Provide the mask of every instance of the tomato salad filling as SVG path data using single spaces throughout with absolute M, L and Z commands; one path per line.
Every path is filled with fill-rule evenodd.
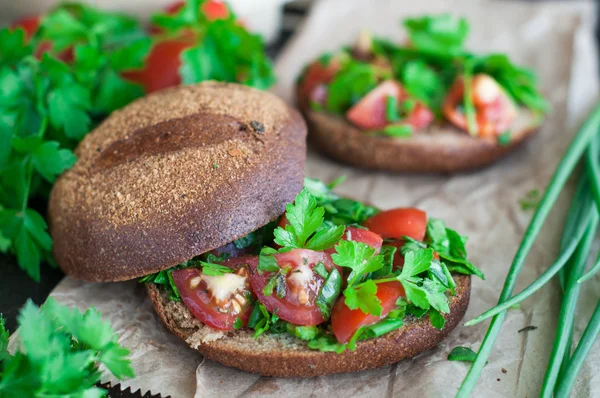
M 351 123 L 367 133 L 396 137 L 406 137 L 425 130 L 433 124 L 447 122 L 477 138 L 490 140 L 503 145 L 510 143 L 512 130 L 517 124 L 519 106 L 525 108 L 537 116 L 534 123 L 539 124 L 549 106 L 538 90 L 534 74 L 529 70 L 512 64 L 505 54 L 476 55 L 463 48 L 469 29 L 466 19 L 454 19 L 448 15 L 405 19 L 404 24 L 409 40 L 402 46 L 362 31 L 354 45 L 331 54 L 325 54 L 307 66 L 299 77 L 297 86 L 299 102 L 305 107 L 342 116 Z
M 441 220 L 428 218 L 425 212 L 411 207 L 382 211 L 360 202 L 340 197 L 331 191 L 332 187 L 317 180 L 306 179 L 304 188 L 280 219 L 220 249 L 200 256 L 173 268 L 142 278 L 143 282 L 159 284 L 170 292 L 172 300 L 181 301 L 198 320 L 212 328 L 222 330 L 250 329 L 256 338 L 266 333 L 288 333 L 307 342 L 308 347 L 316 350 L 341 352 L 347 349 L 353 350 L 359 340 L 377 337 L 402 327 L 406 317 L 420 318 L 428 316 L 433 327 L 443 329 L 446 315 L 450 310 L 449 297 L 454 294 L 455 283 L 451 273 L 473 274 L 483 278 L 483 274 L 466 257 L 465 238 L 446 226 Z

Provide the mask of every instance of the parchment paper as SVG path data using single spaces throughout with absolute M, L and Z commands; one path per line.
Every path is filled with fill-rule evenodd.
M 516 61 L 534 68 L 538 73 L 543 91 L 551 101 L 553 109 L 539 135 L 498 164 L 475 173 L 446 176 L 395 175 L 357 170 L 327 160 L 310 151 L 306 175 L 328 180 L 344 174 L 349 178 L 337 189 L 340 193 L 371 202 L 380 207 L 418 206 L 469 237 L 468 250 L 472 260 L 486 273 L 487 281 L 473 279 L 472 300 L 465 319 L 470 319 L 496 303 L 508 267 L 532 213 L 520 209 L 518 201 L 531 188 L 543 190 L 561 155 L 575 132 L 575 128 L 598 98 L 597 54 L 592 35 L 593 12 L 592 3 L 530 4 L 505 2 L 377 1 L 346 0 L 318 2 L 304 26 L 277 62 L 279 84 L 276 91 L 285 98 L 291 98 L 291 87 L 302 66 L 323 51 L 336 49 L 342 44 L 351 42 L 361 27 L 367 27 L 377 34 L 400 40 L 399 20 L 404 16 L 446 11 L 466 16 L 473 28 L 468 46 L 475 50 L 507 52 Z M 143 288 L 134 282 L 106 284 L 86 284 L 66 278 L 52 294 L 60 302 L 82 308 L 94 305 L 110 320 L 120 336 L 121 343 L 130 348 L 137 378 L 124 384 L 178 397 L 193 396 L 196 386 L 196 367 L 199 397 L 325 396 L 329 398 L 356 396 L 366 397 L 399 396 L 445 397 L 454 395 L 468 368 L 467 364 L 447 361 L 446 356 L 453 347 L 460 345 L 477 349 L 487 328 L 487 323 L 468 328 L 460 326 L 439 346 L 414 358 L 389 367 L 363 372 L 304 380 L 267 378 L 227 368 L 204 359 L 167 331 L 154 315 Z M 558 310 L 557 285 L 552 283 L 516 309 L 510 310 L 499 338 L 480 379 L 474 396 L 497 397 L 529 397 L 537 395 L 548 359 Z M 517 287 L 517 292 L 536 278 L 555 257 L 568 198 L 564 196 L 559 202 L 532 251 Z M 600 396 L 600 348 L 597 344 L 590 354 L 575 387 L 574 397 Z M 600 279 L 584 285 L 579 303 L 575 338 L 579 337 L 600 294 Z M 517 334 L 518 329 L 531 325 L 538 326 L 536 330 Z

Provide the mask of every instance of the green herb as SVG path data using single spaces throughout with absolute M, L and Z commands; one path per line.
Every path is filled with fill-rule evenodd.
M 102 320 L 99 312 L 92 308 L 83 313 L 76 309 L 71 309 L 61 306 L 51 298 L 39 309 L 29 300 L 22 309 L 18 318 L 20 349 L 12 356 L 4 350 L 0 350 L 3 359 L 0 363 L 0 395 L 10 397 L 89 396 L 102 396 L 106 391 L 93 386 L 100 380 L 99 364 L 103 365 L 118 379 L 135 377 L 128 356 L 129 351 L 118 344 L 117 337 L 109 323 Z M 0 345 L 4 345 L 6 333 L 0 321 Z
M 343 280 L 342 276 L 336 268 L 333 268 L 327 277 L 316 299 L 315 303 L 324 319 L 329 319 L 331 312 L 331 310 L 341 291 Z
M 0 315 L 0 363 L 5 359 L 9 358 L 10 354 L 8 353 L 9 333 L 6 329 L 5 326 L 5 320 L 1 314 Z
M 453 361 L 460 361 L 473 362 L 477 354 L 471 349 L 467 347 L 457 346 L 450 352 L 448 356 L 448 360 Z
M 469 32 L 469 25 L 465 18 L 455 19 L 450 14 L 444 14 L 435 16 L 426 16 L 418 18 L 409 18 L 404 21 L 404 26 L 409 34 L 410 42 L 417 49 L 435 53 L 459 54 L 462 52 L 463 44 Z
M 398 106 L 398 102 L 396 97 L 389 94 L 386 98 L 386 118 L 388 122 L 395 122 L 399 120 Z
M 377 73 L 376 68 L 370 65 L 354 61 L 349 61 L 344 65 L 331 82 L 328 87 L 328 95 L 325 107 L 327 111 L 340 114 L 344 112 L 377 85 Z
M 429 310 L 429 314 L 430 320 L 431 325 L 438 329 L 442 330 L 444 326 L 446 321 L 442 314 L 433 308 Z
M 405 88 L 411 95 L 419 100 L 432 109 L 439 109 L 446 93 L 446 88 L 438 72 L 432 67 L 422 60 L 415 60 L 402 63 L 400 72 L 401 80 Z M 415 105 L 415 101 L 404 101 L 408 102 L 405 114 L 410 113 Z
M 305 248 L 317 251 L 321 251 L 329 248 L 339 240 L 343 234 L 345 229 L 343 226 L 336 226 L 328 228 L 323 225 L 325 209 L 317 204 L 315 197 L 310 194 L 308 190 L 304 189 L 296 196 L 295 204 L 288 204 L 286 207 L 286 217 L 289 224 L 285 228 L 277 227 L 274 232 L 275 237 L 274 242 L 282 247 L 282 251 L 290 250 L 296 248 Z
M 506 146 L 510 144 L 511 140 L 511 131 L 507 131 L 503 133 L 499 135 L 498 134 L 497 140 L 498 144 L 502 146 Z
M 327 278 L 329 274 L 327 270 L 322 262 L 319 262 L 318 264 L 313 267 L 313 271 L 318 275 L 325 279 Z
M 279 268 L 276 274 L 269 277 L 267 283 L 263 289 L 264 296 L 272 296 L 274 289 L 278 298 L 283 298 L 286 296 L 287 292 L 286 282 L 286 278 L 287 272 L 288 274 L 292 267 L 287 267 L 283 269 Z
M 596 108 L 576 135 L 561 159 L 531 220 L 524 237 L 512 263 L 502 292 L 499 299 L 500 304 L 508 300 L 511 296 L 517 280 L 526 258 L 545 220 L 557 199 L 563 187 L 586 149 L 597 133 L 600 125 L 600 106 Z M 470 394 L 485 363 L 492 349 L 493 344 L 499 332 L 506 313 L 500 311 L 492 320 L 475 360 L 462 384 L 457 396 L 466 397 Z M 554 389 L 557 379 L 558 371 L 564 359 L 564 354 L 569 338 L 563 326 L 558 332 L 553 349 L 551 367 L 548 371 L 543 384 L 543 396 L 549 396 Z M 562 302 L 566 302 L 564 309 L 572 308 L 572 299 L 577 296 L 576 290 L 571 290 L 570 294 L 564 297 L 570 297 Z M 560 315 L 566 328 L 570 329 L 569 321 L 565 319 L 563 310 Z M 573 280 L 573 278 L 564 278 L 568 273 L 563 273 L 563 287 L 567 290 L 567 279 Z M 592 173 L 598 169 L 591 165 L 587 167 Z M 578 267 L 570 267 L 570 270 L 579 271 Z M 597 174 L 590 179 L 597 182 Z M 578 212 L 570 212 L 570 216 L 576 216 Z M 580 276 L 578 271 L 573 274 Z
M 217 167 L 219 167 L 217 163 L 214 163 L 213 165 L 213 169 L 215 169 L 215 170 L 219 168 Z
M 412 132 L 413 130 L 411 124 L 392 124 L 383 128 L 379 133 L 386 136 L 395 137 L 408 137 L 412 136 Z
M 367 244 L 361 242 L 342 240 L 335 247 L 336 253 L 332 254 L 332 258 L 335 264 L 339 266 L 349 268 L 352 270 L 348 277 L 348 287 L 352 287 L 366 274 L 377 271 L 383 267 L 383 257 L 380 255 L 375 255 L 375 249 Z
M 533 210 L 537 208 L 541 199 L 541 195 L 538 189 L 534 189 L 527 192 L 524 197 L 519 200 L 519 205 L 523 211 Z
M 377 284 L 372 280 L 366 280 L 366 281 L 357 285 L 348 287 L 344 290 L 345 302 L 348 307 L 353 310 L 359 309 L 366 314 L 370 314 L 378 316 L 381 316 L 382 311 L 381 300 L 376 296 L 377 290 Z
M 274 324 L 280 319 L 274 314 L 269 313 L 265 306 L 257 301 L 249 318 L 247 327 L 255 330 L 253 337 L 258 338 L 262 334 L 269 330 L 273 324 Z
M 227 273 L 232 273 L 234 269 L 221 265 L 202 261 L 198 261 L 202 267 L 202 273 L 209 276 L 221 276 Z
M 467 130 L 470 135 L 476 137 L 479 135 L 479 126 L 476 117 L 476 110 L 473 101 L 472 87 L 473 67 L 473 61 L 467 61 L 464 66 L 462 79 L 464 87 L 463 106 L 467 124 Z
M 308 178 L 304 180 L 305 189 L 309 191 L 317 201 L 318 205 L 323 207 L 325 211 L 324 217 L 326 221 L 330 222 L 337 225 L 360 224 L 370 217 L 378 212 L 378 209 L 372 206 L 368 206 L 361 202 L 341 197 L 331 191 L 334 186 L 345 178 L 341 177 L 332 182 L 329 186 L 319 180 Z
M 287 323 L 286 328 L 287 332 L 291 335 L 306 341 L 310 341 L 314 339 L 318 336 L 320 332 L 318 326 L 299 326 Z
M 383 263 L 382 267 L 374 272 L 370 273 L 366 276 L 366 279 L 375 279 L 382 278 L 388 276 L 392 273 L 393 267 L 393 263 L 397 248 L 393 246 L 384 245 L 381 248 L 379 255 L 381 255 Z
M 443 221 L 438 219 L 433 218 L 428 221 L 427 228 L 427 237 L 430 247 L 434 249 L 447 265 L 449 270 L 469 274 L 474 274 L 482 279 L 485 279 L 484 274 L 468 260 L 465 246 L 466 238 L 460 235 L 455 231 L 446 227 Z
M 188 32 L 193 32 L 195 36 L 195 45 L 184 50 L 181 55 L 180 75 L 184 84 L 189 84 L 207 80 L 238 82 L 262 89 L 267 89 L 274 83 L 275 79 L 270 59 L 265 54 L 265 47 L 262 38 L 258 35 L 250 33 L 238 23 L 231 9 L 227 18 L 209 21 L 201 10 L 204 1 L 188 1 L 176 14 L 158 14 L 153 16 L 152 20 L 154 24 L 161 27 L 174 36 L 183 36 Z
M 380 337 L 394 330 L 398 329 L 404 325 L 402 319 L 398 318 L 390 318 L 388 317 L 372 325 L 366 327 L 363 332 L 363 336 L 366 338 L 375 338 Z
M 243 327 L 243 323 L 241 319 L 240 318 L 236 318 L 234 322 L 234 330 L 238 330 Z
M 335 352 L 339 354 L 343 352 L 347 349 L 347 345 L 338 343 L 335 337 L 331 335 L 327 334 L 323 334 L 318 337 L 312 340 L 308 341 L 307 345 L 310 349 L 317 350 L 325 352 Z

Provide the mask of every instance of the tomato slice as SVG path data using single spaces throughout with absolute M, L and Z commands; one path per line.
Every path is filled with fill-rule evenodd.
M 415 208 L 399 208 L 380 212 L 367 219 L 363 224 L 368 229 L 378 234 L 385 239 L 401 239 L 404 235 L 420 241 L 424 240 L 427 226 L 427 217 L 425 212 Z
M 306 70 L 300 86 L 300 98 L 307 106 L 311 100 L 324 106 L 327 96 L 327 91 L 326 84 L 332 80 L 339 69 L 339 63 L 334 59 L 330 59 L 326 65 L 318 60 L 309 65 Z
M 397 81 L 391 80 L 386 80 L 380 84 L 368 93 L 357 103 L 347 111 L 346 118 L 354 124 L 363 129 L 368 130 L 376 130 L 382 128 L 391 123 L 387 120 L 386 113 L 387 96 L 395 97 L 398 101 L 405 96 L 403 87 Z
M 123 77 L 127 79 L 138 83 L 144 86 L 146 92 L 149 93 L 173 86 L 179 85 L 181 82 L 179 71 L 181 64 L 180 56 L 183 51 L 193 45 L 195 41 L 193 35 L 188 34 L 176 39 L 169 39 L 157 42 L 151 50 L 145 62 L 144 68 L 140 70 L 128 71 L 122 73 Z
M 325 321 L 315 303 L 317 297 L 324 282 L 324 278 L 313 272 L 313 268 L 319 263 L 323 263 L 326 269 L 330 270 L 335 266 L 329 255 L 323 252 L 318 252 L 306 249 L 295 249 L 288 252 L 274 255 L 280 268 L 283 269 L 290 268 L 285 276 L 285 296 L 279 298 L 275 291 L 267 297 L 263 290 L 271 277 L 275 277 L 276 273 L 266 272 L 259 272 L 257 268 L 257 261 L 249 262 L 250 270 L 250 282 L 253 290 L 258 299 L 270 312 L 274 313 L 283 320 L 296 325 L 316 325 Z
M 502 88 L 491 76 L 484 74 L 478 74 L 473 77 L 471 84 L 472 90 L 472 99 L 475 109 L 479 137 L 494 137 L 508 130 L 517 115 L 517 111 L 515 105 Z M 443 114 L 452 124 L 468 132 L 466 116 L 463 111 L 459 111 L 458 107 L 462 105 L 465 91 L 464 82 L 462 78 L 457 78 L 453 84 L 443 104 L 442 109 Z
M 354 124 L 363 129 L 368 130 L 379 130 L 392 123 L 387 119 L 386 112 L 386 106 L 389 96 L 394 97 L 399 104 L 404 100 L 411 99 L 400 83 L 394 80 L 386 80 L 368 93 L 357 103 L 347 111 L 346 118 Z M 411 111 L 405 118 L 398 121 L 398 123 L 404 123 L 412 126 L 416 131 L 424 128 L 431 124 L 434 119 L 434 114 L 427 106 L 422 103 L 417 101 L 414 107 Z
M 184 303 L 194 316 L 203 323 L 218 330 L 233 330 L 235 321 L 238 317 L 244 326 L 246 325 L 252 309 L 251 299 L 252 295 L 248 275 L 248 269 L 239 262 L 226 262 L 225 264 L 236 271 L 232 273 L 228 273 L 221 276 L 212 276 L 204 275 L 200 269 L 189 268 L 173 271 L 172 276 Z
M 366 244 L 376 249 L 376 253 L 379 253 L 383 243 L 383 238 L 378 234 L 372 231 L 365 229 L 353 227 L 347 227 L 345 232 L 342 236 L 341 240 L 345 240 L 361 242 Z M 332 248 L 333 252 L 336 250 Z
M 345 304 L 344 297 L 340 296 L 333 307 L 331 317 L 331 324 L 332 330 L 339 343 L 346 343 L 360 327 L 373 324 L 386 316 L 392 310 L 396 307 L 396 301 L 405 294 L 404 290 L 400 282 L 394 281 L 377 284 L 377 291 L 376 296 L 381 301 L 382 309 L 381 317 L 364 313 L 361 309 L 352 310 Z

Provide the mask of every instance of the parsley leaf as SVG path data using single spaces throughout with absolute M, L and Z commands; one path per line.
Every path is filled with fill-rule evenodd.
M 377 290 L 377 284 L 372 280 L 368 280 L 358 285 L 347 287 L 344 291 L 345 301 L 346 305 L 352 310 L 359 309 L 366 314 L 370 314 L 378 316 L 381 316 L 382 311 L 381 300 L 376 296 Z
M 338 226 L 328 228 L 323 225 L 325 211 L 323 207 L 317 205 L 316 199 L 304 188 L 296 197 L 294 204 L 288 204 L 286 207 L 286 217 L 289 223 L 285 228 L 278 227 L 274 232 L 275 237 L 274 242 L 282 247 L 282 250 L 290 250 L 296 248 L 305 248 L 317 251 L 325 250 L 330 247 L 341 238 L 346 227 Z
M 365 274 L 376 271 L 383 267 L 383 257 L 380 255 L 375 255 L 375 249 L 365 243 L 353 241 L 341 240 L 335 247 L 336 253 L 332 254 L 332 258 L 335 264 L 339 266 L 349 268 L 352 270 L 348 278 L 348 286 L 351 287 Z
M 331 112 L 341 114 L 377 85 L 377 72 L 374 66 L 354 61 L 348 61 L 336 75 L 328 87 L 328 94 L 326 104 L 326 109 Z
M 0 381 L 0 391 L 8 391 L 15 396 L 101 396 L 103 390 L 93 387 L 100 379 L 99 365 L 103 364 L 118 379 L 134 377 L 134 373 L 128 358 L 129 351 L 118 344 L 116 335 L 108 323 L 102 320 L 99 312 L 92 308 L 83 313 L 76 309 L 71 309 L 61 306 L 51 298 L 39 309 L 29 300 L 21 311 L 18 319 L 20 326 L 19 330 L 20 350 L 13 356 L 5 356 L 0 365 L 2 377 Z
M 9 332 L 6 330 L 5 325 L 5 320 L 0 313 L 0 362 L 10 357 L 10 355 L 8 352 Z
M 404 26 L 407 30 L 411 43 L 415 48 L 432 52 L 458 54 L 462 52 L 463 44 L 469 32 L 469 25 L 465 18 L 454 19 L 449 13 L 435 16 L 425 16 L 418 18 L 409 18 L 403 21 Z

